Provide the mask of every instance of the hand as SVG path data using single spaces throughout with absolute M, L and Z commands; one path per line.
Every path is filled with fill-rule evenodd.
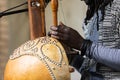
M 51 37 L 55 38 L 61 41 L 68 46 L 76 49 L 80 50 L 81 45 L 83 40 L 84 40 L 82 36 L 81 38 L 81 35 L 75 30 L 69 27 L 68 27 L 62 23 L 60 22 L 61 23 L 57 26 L 52 26 L 50 27 L 51 31 L 50 30 L 49 35 L 51 35 Z

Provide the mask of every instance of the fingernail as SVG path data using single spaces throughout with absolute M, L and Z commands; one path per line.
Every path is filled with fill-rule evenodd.
M 55 34 L 54 35 L 58 34 L 58 32 L 52 31 L 51 34 Z
M 57 30 L 58 28 L 54 26 L 51 26 L 52 31 L 53 30 Z

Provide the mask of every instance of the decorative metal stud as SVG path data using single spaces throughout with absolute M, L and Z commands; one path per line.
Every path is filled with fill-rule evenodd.
M 40 3 L 38 2 L 32 2 L 31 5 L 33 7 L 40 7 Z
M 65 61 L 63 64 L 66 65 Z
M 55 67 L 52 67 L 53 70 L 55 70 Z

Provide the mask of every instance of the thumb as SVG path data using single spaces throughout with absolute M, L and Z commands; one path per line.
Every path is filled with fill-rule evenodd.
M 61 25 L 66 26 L 62 23 L 64 22 L 61 22 L 60 20 L 59 25 Z

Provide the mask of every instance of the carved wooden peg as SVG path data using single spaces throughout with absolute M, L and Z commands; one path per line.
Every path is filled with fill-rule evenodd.
M 58 5 L 58 0 L 51 0 L 51 5 L 53 17 L 53 25 L 56 26 L 58 25 L 57 17 Z

